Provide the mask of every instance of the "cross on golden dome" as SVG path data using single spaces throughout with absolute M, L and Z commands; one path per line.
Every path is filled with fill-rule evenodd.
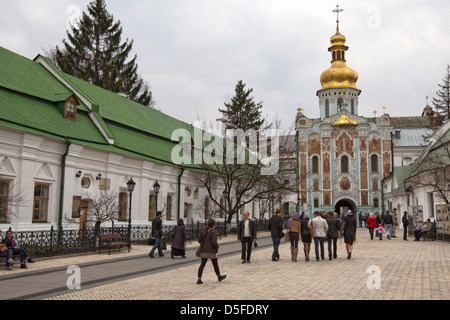
M 337 3 L 336 8 L 336 9 L 332 11 L 332 12 L 336 13 L 337 17 L 337 29 L 339 32 L 339 14 L 344 11 L 344 9 L 340 9 L 339 5 Z

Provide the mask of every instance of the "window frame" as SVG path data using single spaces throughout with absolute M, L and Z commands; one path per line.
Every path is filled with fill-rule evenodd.
M 38 182 L 36 182 L 34 188 L 32 215 L 32 222 L 35 223 L 44 223 L 48 222 L 48 209 L 50 198 L 50 184 Z M 41 191 L 39 195 L 40 196 L 36 196 L 36 190 L 40 185 L 41 187 Z M 43 192 L 44 188 L 47 188 L 47 197 L 43 197 Z M 35 218 L 35 213 L 36 209 L 38 213 L 38 218 Z M 36 201 L 40 204 L 36 207 Z M 45 200 L 45 207 L 44 209 L 43 203 Z

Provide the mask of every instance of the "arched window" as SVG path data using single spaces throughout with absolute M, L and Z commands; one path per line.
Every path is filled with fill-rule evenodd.
M 378 156 L 376 155 L 372 155 L 371 158 L 371 172 L 375 173 L 379 172 L 378 163 Z
M 337 112 L 340 113 L 341 113 L 342 109 L 343 99 L 341 98 L 340 97 L 337 101 Z
M 341 172 L 344 173 L 348 173 L 349 171 L 349 158 L 347 156 L 343 156 L 341 159 Z
M 329 100 L 326 100 L 325 107 L 325 116 L 327 119 L 330 115 L 330 104 Z
M 315 155 L 312 159 L 312 173 L 319 173 L 319 158 L 316 156 Z
M 374 208 L 378 208 L 379 206 L 379 202 L 378 198 L 374 198 L 373 203 Z

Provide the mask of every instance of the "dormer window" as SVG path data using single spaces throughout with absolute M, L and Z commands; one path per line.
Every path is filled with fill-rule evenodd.
M 78 104 L 76 98 L 73 96 L 72 95 L 65 103 L 65 108 L 64 117 L 67 119 L 71 120 L 76 121 L 77 106 Z

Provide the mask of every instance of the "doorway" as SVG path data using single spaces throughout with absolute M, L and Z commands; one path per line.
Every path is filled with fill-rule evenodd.
M 341 199 L 336 203 L 335 210 L 341 217 L 349 210 L 351 210 L 355 215 L 357 207 L 354 201 L 353 201 L 349 199 Z

